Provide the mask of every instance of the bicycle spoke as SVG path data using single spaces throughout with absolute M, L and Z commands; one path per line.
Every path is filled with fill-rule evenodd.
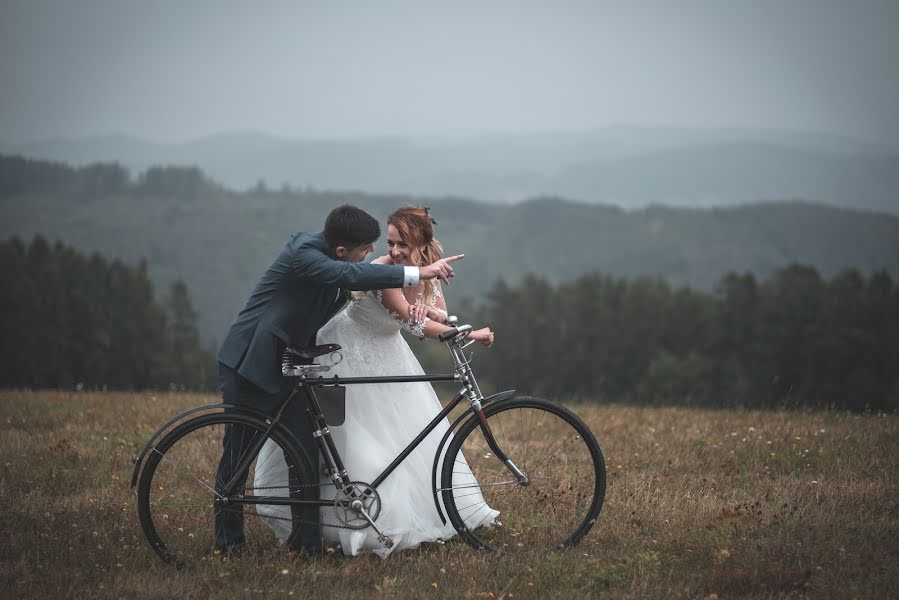
M 490 483 L 475 483 L 467 485 L 460 485 L 454 486 L 447 488 L 439 488 L 438 491 L 449 490 L 468 489 L 488 487 L 504 485 L 513 485 L 520 486 L 519 480 L 509 480 L 500 482 Z
M 470 421 L 458 431 L 459 440 L 451 445 L 452 458 L 457 462 L 464 454 L 470 469 L 444 467 L 442 476 L 452 484 L 441 486 L 446 507 L 455 526 L 467 525 L 466 539 L 475 546 L 510 552 L 557 548 L 580 539 L 590 527 L 603 499 L 596 494 L 605 488 L 597 479 L 600 473 L 589 444 L 575 425 L 578 419 L 562 408 L 537 401 L 525 400 L 490 406 L 485 411 L 488 425 L 501 449 L 528 477 L 526 486 L 511 476 L 510 468 L 487 449 L 480 423 Z M 478 528 L 499 513 L 494 527 Z
M 159 452 L 158 449 L 154 448 L 154 452 L 160 456 L 162 461 L 163 460 L 175 467 L 179 472 L 185 474 L 190 479 L 192 479 L 213 493 L 219 498 L 223 498 L 223 496 L 210 486 L 195 476 L 189 473 L 179 465 L 164 454 Z
M 560 451 L 562 447 L 569 443 L 580 440 L 580 436 L 576 436 L 564 441 L 557 446 L 552 452 L 547 455 L 545 459 L 541 460 L 534 469 L 535 470 L 539 469 L 542 465 L 546 463 L 552 458 Z
M 154 550 L 165 560 L 179 566 L 211 556 L 214 543 L 261 548 L 276 548 L 276 532 L 284 538 L 289 537 L 298 521 L 290 506 L 235 503 L 222 504 L 228 500 L 221 491 L 230 481 L 234 481 L 234 495 L 263 495 L 284 498 L 290 497 L 290 489 L 301 490 L 304 484 L 294 458 L 287 455 L 279 442 L 264 457 L 261 452 L 249 462 L 244 479 L 235 479 L 236 470 L 242 461 L 246 460 L 266 431 L 266 426 L 250 417 L 211 413 L 187 421 L 165 436 L 149 456 L 142 472 L 138 495 L 138 503 L 141 522 Z

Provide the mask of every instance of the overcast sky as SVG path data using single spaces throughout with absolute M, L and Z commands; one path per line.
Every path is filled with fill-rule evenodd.
M 47 138 L 122 133 L 158 141 L 182 141 L 219 132 L 254 130 L 294 138 L 579 130 L 617 124 L 656 126 L 781 128 L 836 132 L 896 144 L 899 138 L 899 0 L 864 0 L 526 1 L 298 1 L 272 2 L 80 0 L 76 1 L 0 0 L 0 141 L 17 142 Z

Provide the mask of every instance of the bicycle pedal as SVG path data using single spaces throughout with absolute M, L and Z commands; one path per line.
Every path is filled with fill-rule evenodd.
M 383 544 L 386 548 L 390 549 L 394 546 L 394 542 L 391 538 L 384 536 L 379 536 L 378 541 Z

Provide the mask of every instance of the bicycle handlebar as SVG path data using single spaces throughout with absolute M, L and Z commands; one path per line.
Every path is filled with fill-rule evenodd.
M 438 339 L 442 342 L 446 342 L 453 338 L 463 334 L 467 335 L 472 329 L 472 325 L 459 325 L 461 326 L 456 326 L 445 332 L 438 335 Z

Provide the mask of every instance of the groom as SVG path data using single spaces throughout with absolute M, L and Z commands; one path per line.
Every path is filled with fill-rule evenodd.
M 440 278 L 445 281 L 454 275 L 451 263 L 463 256 L 448 257 L 423 268 L 361 263 L 380 235 L 379 223 L 371 216 L 355 206 L 343 205 L 329 212 L 323 233 L 296 233 L 260 279 L 246 304 L 231 327 L 218 353 L 220 384 L 224 403 L 246 406 L 272 414 L 291 391 L 291 382 L 280 373 L 280 356 L 285 347 L 315 346 L 317 332 L 346 302 L 345 290 L 365 290 L 417 286 L 421 279 Z M 239 555 L 245 544 L 242 512 L 223 510 L 215 515 L 215 547 L 226 556 Z M 238 465 L 234 457 L 242 456 L 247 444 L 235 427 L 228 427 L 223 440 L 223 453 L 217 472 L 219 486 L 231 480 Z M 284 423 L 300 440 L 316 467 L 318 452 L 299 400 L 285 409 Z M 321 552 L 320 525 L 304 526 L 299 544 L 311 552 Z M 300 509 L 299 519 L 319 523 L 319 508 Z

